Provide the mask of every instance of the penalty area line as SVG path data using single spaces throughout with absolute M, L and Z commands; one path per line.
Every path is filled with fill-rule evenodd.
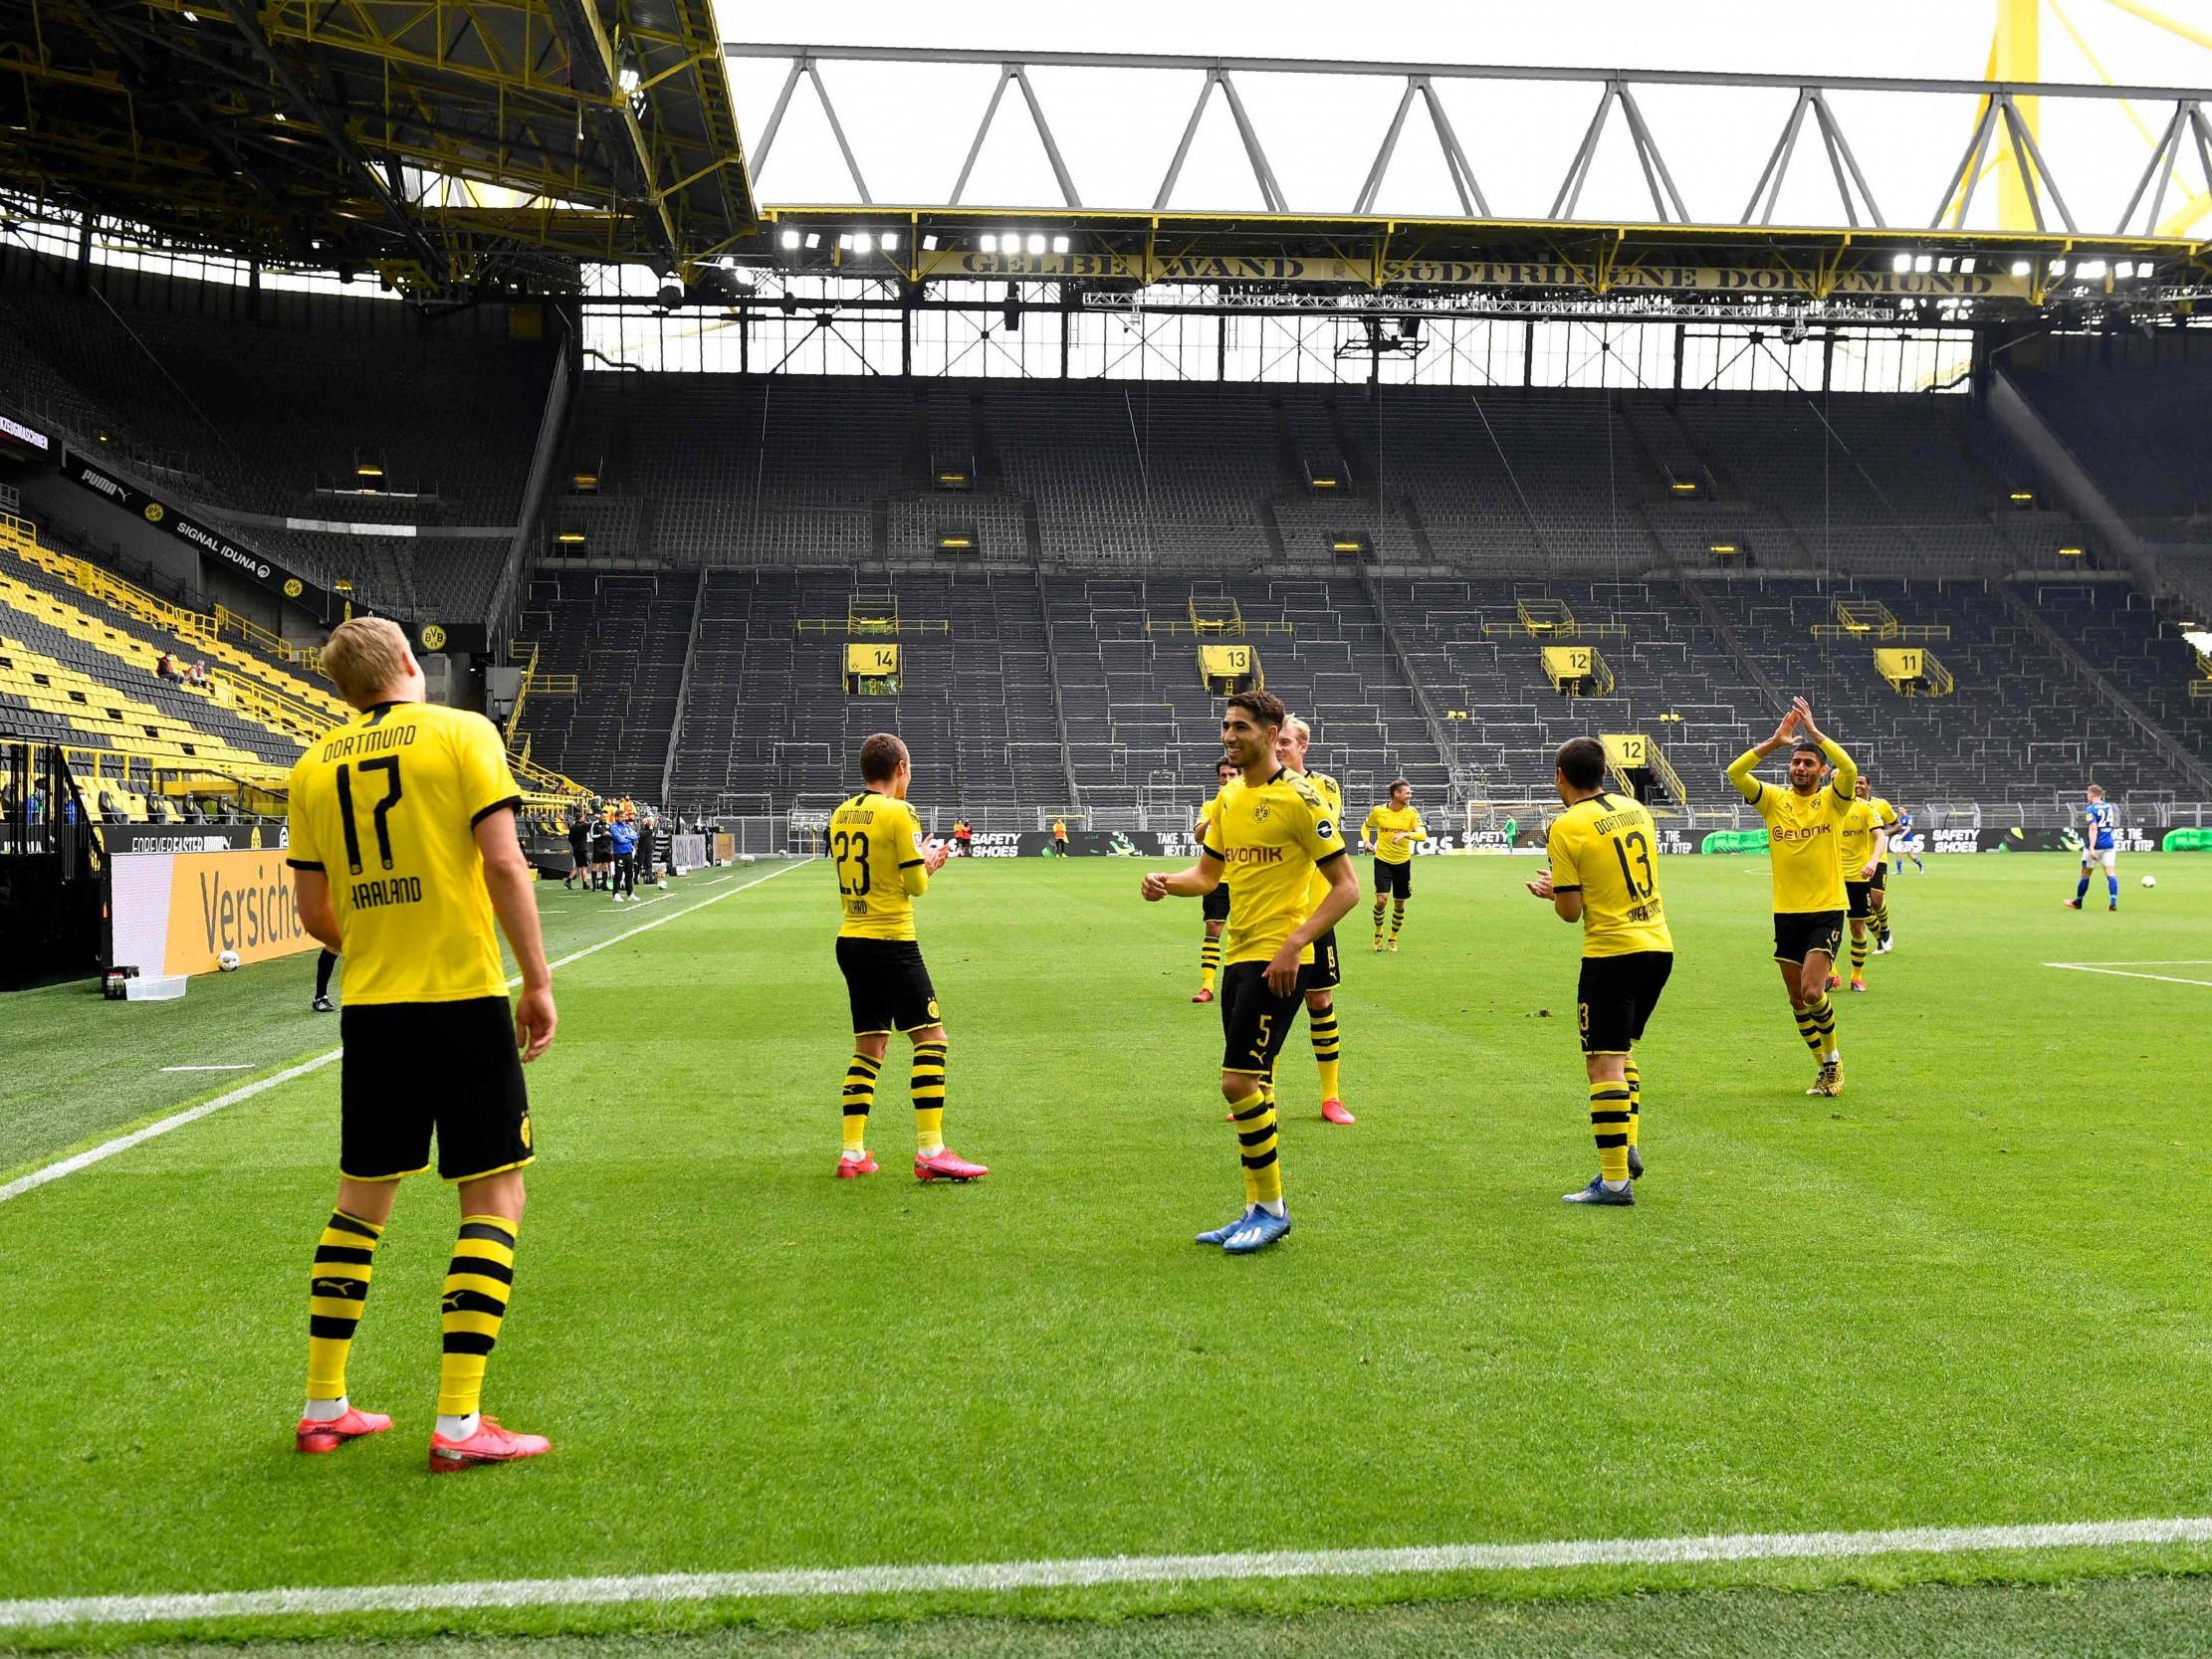
M 220 1592 L 65 1597 L 0 1601 L 0 1629 L 137 1625 L 276 1615 L 332 1615 L 572 1605 L 661 1604 L 686 1601 L 839 1597 L 1217 1581 L 1350 1577 L 1477 1571 L 1509 1572 L 1607 1565 L 1660 1565 L 2123 1547 L 2212 1542 L 2212 1517 L 2153 1520 L 1785 1534 L 1756 1534 L 1298 1552 L 1068 1558 L 998 1562 L 657 1574 L 288 1588 Z
M 2147 959 L 2139 962 L 2104 962 L 2045 961 L 2044 966 L 2058 969 L 2178 984 L 2212 986 L 2212 978 L 2197 978 L 2138 971 L 2143 966 L 2196 965 L 2212 966 L 2212 959 Z
M 36 1169 L 0 1186 L 0 1203 L 8 1202 L 33 1190 L 316 1071 L 340 1058 L 343 1047 L 336 1047 L 222 1095 Z M 765 883 L 810 861 L 796 860 L 741 885 L 728 887 L 734 876 L 722 879 L 724 890 L 549 963 L 549 971 L 557 971 L 618 942 L 623 942 Z M 510 990 L 521 983 L 519 975 L 507 980 Z

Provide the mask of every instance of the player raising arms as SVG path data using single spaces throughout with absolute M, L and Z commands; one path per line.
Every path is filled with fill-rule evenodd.
M 1230 912 L 1230 889 L 1225 873 L 1222 881 L 1205 896 L 1203 903 L 1202 981 L 1200 991 L 1191 999 L 1196 1003 L 1209 1003 L 1215 1001 L 1215 987 L 1221 960 L 1221 935 Z M 1241 767 L 1224 755 L 1217 764 L 1217 799 L 1241 777 Z M 1199 817 L 1195 830 L 1196 839 L 1203 845 L 1209 835 L 1211 819 L 1216 802 L 1211 800 Z
M 1873 793 L 1870 777 L 1862 770 L 1855 785 L 1855 798 L 1843 822 L 1841 857 L 1846 887 L 1851 943 L 1850 991 L 1861 994 L 1868 989 L 1863 972 L 1871 944 L 1888 936 L 1885 885 L 1888 840 L 1898 821 L 1891 803 Z
M 910 1096 L 915 1113 L 916 1179 L 966 1181 L 986 1175 L 989 1167 L 963 1159 L 947 1150 L 942 1136 L 949 1040 L 916 935 L 913 901 L 924 894 L 952 851 L 947 843 L 926 844 L 920 821 L 906 799 L 912 771 L 909 750 L 897 736 L 878 732 L 862 742 L 858 759 L 864 790 L 833 809 L 827 825 L 828 850 L 836 878 L 842 917 L 835 957 L 847 984 L 854 1048 L 842 1089 L 843 1147 L 835 1172 L 840 1180 L 872 1174 L 879 1168 L 864 1144 L 876 1084 L 894 1029 L 912 1043 Z
M 1550 826 L 1548 868 L 1526 886 L 1534 896 L 1551 902 L 1561 921 L 1583 925 L 1583 955 L 1578 993 L 1578 1022 L 1589 1087 L 1590 1120 L 1601 1166 L 1587 1187 L 1565 1195 L 1566 1203 L 1633 1205 L 1633 1180 L 1645 1172 L 1639 1148 L 1641 1082 L 1634 1052 L 1670 974 L 1674 952 L 1657 877 L 1658 836 L 1651 814 L 1639 801 L 1603 790 L 1607 756 L 1602 741 L 1588 736 L 1570 740 L 1557 750 L 1555 784 L 1566 809 Z
M 2116 914 L 2118 889 L 2116 873 L 2116 811 L 2105 799 L 2101 785 L 2088 785 L 2080 880 L 2075 898 L 2067 902 L 2068 908 L 2082 911 L 2096 865 L 2101 862 L 2105 873 L 2108 896 L 2108 911 Z
M 1390 784 L 1387 801 L 1372 808 L 1359 832 L 1362 845 L 1373 845 L 1376 892 L 1373 910 L 1374 951 L 1385 949 L 1384 917 L 1386 896 L 1393 901 L 1387 947 L 1395 953 L 1411 891 L 1411 873 L 1414 843 L 1426 834 L 1419 812 L 1411 805 L 1412 784 L 1402 778 Z
M 1340 1099 L 1341 1036 L 1332 993 L 1341 982 L 1341 966 L 1334 927 L 1315 938 L 1313 962 L 1304 988 L 1308 1027 L 1319 1073 L 1322 1118 L 1335 1125 L 1350 1126 L 1357 1121 Z M 1299 717 L 1287 716 L 1276 739 L 1276 759 L 1289 773 L 1303 778 L 1321 798 L 1330 818 L 1341 823 L 1342 793 L 1335 778 L 1307 769 L 1306 761 L 1312 727 Z M 1316 909 L 1327 895 L 1328 876 L 1316 870 L 1306 899 Z
M 498 730 L 480 715 L 427 704 L 424 678 L 398 625 L 363 617 L 340 625 L 323 648 L 321 667 L 359 716 L 303 752 L 290 777 L 288 854 L 304 926 L 346 962 L 337 1203 L 320 1238 L 312 1272 L 307 1406 L 296 1433 L 299 1451 L 319 1454 L 391 1426 L 389 1417 L 352 1408 L 346 1395 L 345 1367 L 399 1180 L 428 1168 L 434 1138 L 440 1176 L 457 1186 L 461 1224 L 443 1287 L 438 1421 L 428 1447 L 432 1472 L 453 1472 L 547 1452 L 546 1437 L 511 1432 L 478 1411 L 484 1375 L 508 1307 L 533 1139 L 522 1065 L 546 1052 L 557 1024 L 529 866 L 515 831 L 520 795 Z M 523 994 L 511 1010 L 494 916 L 521 968 Z
M 1801 1036 L 1820 1065 L 1808 1095 L 1835 1097 L 1843 1092 L 1844 1076 L 1834 1008 L 1826 989 L 1840 941 L 1846 904 L 1841 847 L 1843 822 L 1853 803 L 1858 767 L 1847 752 L 1819 730 L 1807 701 L 1800 696 L 1770 738 L 1744 753 L 1726 768 L 1726 776 L 1768 824 L 1775 933 L 1775 954 Z M 1771 788 L 1752 774 L 1763 758 L 1791 746 L 1788 789 Z
M 1358 889 L 1337 824 L 1314 789 L 1276 762 L 1274 747 L 1286 714 L 1275 695 L 1254 689 L 1228 698 L 1222 721 L 1223 751 L 1240 767 L 1239 787 L 1223 790 L 1210 816 L 1210 833 L 1195 864 L 1181 872 L 1147 874 L 1140 889 L 1147 903 L 1170 897 L 1202 897 L 1217 885 L 1225 869 L 1235 868 L 1235 901 L 1227 929 L 1220 1001 L 1224 1041 L 1219 1083 L 1237 1132 L 1245 1187 L 1246 1207 L 1234 1221 L 1199 1235 L 1197 1242 L 1241 1255 L 1273 1245 L 1290 1230 L 1276 1141 L 1275 1104 L 1269 1079 L 1299 1004 L 1314 945 L 1358 901 Z M 1329 887 L 1317 909 L 1307 903 L 1312 874 L 1319 869 Z

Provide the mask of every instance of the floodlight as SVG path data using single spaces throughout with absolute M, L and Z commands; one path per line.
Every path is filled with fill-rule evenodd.
M 2100 260 L 2084 261 L 2075 267 L 2075 277 L 2086 281 L 2101 280 L 2106 275 L 2106 262 Z
M 922 240 L 922 246 L 925 251 L 937 251 L 939 244 L 939 240 L 935 233 L 925 234 Z
M 2047 266 L 2047 274 L 2056 277 L 2063 277 L 2066 273 L 2068 268 L 2066 260 L 2061 259 L 2052 259 Z
M 1961 257 L 1957 263 L 1957 270 L 1962 274 L 1973 274 L 1976 269 L 1976 260 L 1973 256 Z
M 625 98 L 634 97 L 642 84 L 642 77 L 634 67 L 625 66 L 618 74 L 617 83 L 620 92 Z
M 1933 268 L 1933 261 L 1932 256 L 1923 254 L 1916 257 L 1913 262 L 1913 270 L 1917 273 L 1924 274 L 1930 272 Z
M 1070 240 L 1065 234 L 1053 237 L 1051 244 L 1051 251 L 1055 254 L 1063 255 L 1068 253 L 1070 249 Z
M 810 251 L 820 248 L 820 233 L 812 232 L 807 232 L 804 238 L 804 247 Z
M 981 251 L 987 254 L 995 254 L 998 250 L 998 239 L 995 234 L 987 232 L 980 237 L 980 245 Z
M 1912 266 L 1912 259 L 1909 254 L 1900 252 L 1893 257 L 1891 264 L 1891 268 L 1894 273 L 1901 274 L 1909 272 Z
M 1028 236 L 1026 244 L 1026 252 L 1032 256 L 1041 256 L 1046 252 L 1047 244 L 1046 238 L 1040 234 L 1033 233 Z
M 854 252 L 861 255 L 867 255 L 873 251 L 873 239 L 870 233 L 860 232 L 853 235 L 851 245 Z
M 2024 278 L 2030 275 L 2032 270 L 2032 263 L 2026 260 L 2016 260 L 2011 264 L 2010 273 L 2014 278 Z
M 799 233 L 794 229 L 785 228 L 779 235 L 779 246 L 786 251 L 795 251 L 800 247 L 801 239 Z
M 887 252 L 896 251 L 899 245 L 899 235 L 895 232 L 888 232 L 883 234 L 880 240 L 882 248 Z
M 850 251 L 853 246 L 853 236 L 849 233 L 841 233 L 838 237 L 837 245 L 840 251 Z

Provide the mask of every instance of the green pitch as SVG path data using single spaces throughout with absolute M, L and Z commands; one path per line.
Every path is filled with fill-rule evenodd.
M 546 893 L 555 956 L 729 891 L 732 896 L 557 971 L 560 1038 L 531 1077 L 541 1154 L 488 1405 L 556 1444 L 540 1464 L 439 1481 L 423 1472 L 452 1199 L 427 1177 L 401 1195 L 352 1361 L 352 1397 L 400 1419 L 394 1434 L 321 1459 L 294 1456 L 308 1258 L 332 1194 L 337 1071 L 327 1067 L 0 1205 L 0 1599 L 784 1568 L 2117 1520 L 2210 1514 L 2200 1069 L 2212 995 L 2212 863 L 2130 859 L 2119 917 L 2070 913 L 2071 860 L 2014 855 L 1939 859 L 1891 881 L 1899 949 L 1871 963 L 1872 994 L 1839 997 L 1848 1093 L 1818 1101 L 1771 962 L 1763 859 L 1672 859 L 1662 871 L 1680 958 L 1643 1059 L 1649 1175 L 1631 1212 L 1562 1206 L 1594 1168 L 1572 1011 L 1577 934 L 1520 890 L 1528 860 L 1426 860 L 1399 955 L 1369 954 L 1364 906 L 1346 925 L 1345 1131 L 1321 1124 L 1302 1022 L 1280 1070 L 1292 1238 L 1264 1257 L 1231 1261 L 1188 1242 L 1238 1206 L 1233 1142 L 1217 1092 L 1217 1012 L 1197 1006 L 1198 905 L 1139 903 L 1136 861 L 981 862 L 949 868 L 923 905 L 923 936 L 953 1036 L 948 1140 L 995 1170 L 972 1188 L 915 1185 L 899 1063 L 878 1097 L 874 1179 L 832 1181 L 846 1032 L 826 869 L 693 877 L 653 908 Z M 203 1635 L 680 1629 L 753 1619 L 836 1623 L 968 1614 L 1282 1613 L 1449 1597 L 1589 1597 L 1623 1590 L 2033 1579 L 2212 1568 L 2212 1546 L 1193 1582 L 1107 1587 L 218 1620 Z M 114 1008 L 70 988 L 0 1001 L 0 1163 L 17 1171 L 257 1075 L 162 1072 L 170 1064 L 286 1065 L 336 1041 L 306 1009 L 312 956 L 196 983 L 184 1004 Z

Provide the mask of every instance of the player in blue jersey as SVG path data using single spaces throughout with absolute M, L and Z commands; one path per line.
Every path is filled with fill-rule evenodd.
M 2116 872 L 2117 810 L 2106 801 L 2101 786 L 2092 784 L 2088 786 L 2082 836 L 2081 873 L 2076 896 L 2067 903 L 2068 908 L 2081 911 L 2097 864 L 2101 862 L 2105 874 L 2108 897 L 2107 911 L 2116 913 L 2118 889 Z
M 1925 874 L 1925 868 L 1920 856 L 1922 841 L 1915 824 L 1915 816 L 1910 810 L 1902 810 L 1899 815 L 1896 826 L 1889 839 L 1888 851 L 1892 861 L 1892 873 L 1900 875 L 1905 858 L 1910 858 L 1918 872 Z M 1887 948 L 1887 937 L 1884 933 L 1877 953 L 1885 952 Z

